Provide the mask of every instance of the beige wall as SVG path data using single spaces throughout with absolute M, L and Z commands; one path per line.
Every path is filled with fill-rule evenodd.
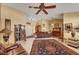
M 0 4 L 0 30 L 1 28 L 1 2 Z
M 51 20 L 50 20 L 48 24 L 49 24 L 49 31 L 52 31 L 52 28 L 54 28 L 54 24 L 59 24 L 59 28 L 60 26 L 62 29 L 63 20 L 61 19 L 53 19 Z
M 36 25 L 39 25 L 37 24 L 41 25 L 41 31 L 44 32 L 49 31 L 48 21 L 46 20 L 41 20 L 43 19 L 39 20 L 36 22 Z M 46 26 L 43 26 L 44 25 Z
M 11 30 L 12 32 L 10 38 L 10 42 L 13 42 L 14 44 L 14 31 L 13 33 L 14 29 L 14 24 L 21 24 L 26 25 L 27 28 L 29 26 L 25 23 L 28 22 L 28 20 L 25 14 L 19 11 L 12 8 L 7 7 L 2 5 L 1 8 L 1 17 L 0 26 L 0 30 L 4 29 L 5 27 L 5 19 L 8 18 L 6 19 L 11 19 Z M 72 23 L 74 27 L 75 26 L 79 25 L 79 13 L 77 12 L 73 13 L 65 13 L 64 15 L 64 19 L 63 17 L 64 21 L 63 23 L 65 24 L 68 23 Z M 57 23 L 61 24 L 62 22 L 62 20 L 55 20 L 57 19 L 51 21 L 43 20 L 39 20 L 38 22 L 42 27 L 41 31 L 50 31 L 51 30 L 51 26 L 49 25 Z M 32 27 L 32 33 L 36 32 L 35 31 L 35 28 L 36 22 L 29 21 L 31 24 L 30 26 Z M 68 34 L 64 29 L 64 38 L 67 38 L 71 36 L 69 32 Z M 0 34 L 0 41 L 4 39 L 2 39 L 2 34 Z M 76 37 L 79 37 L 79 33 L 76 33 Z M 45 27 L 43 27 L 43 24 L 45 24 Z
M 1 6 L 1 23 L 0 30 L 4 29 L 5 27 L 5 19 L 11 19 L 11 30 L 12 32 L 10 36 L 9 41 L 12 43 L 14 43 L 14 24 L 18 25 L 16 24 L 22 24 L 28 26 L 26 23 L 28 20 L 25 14 L 15 9 L 2 5 Z M 0 34 L 0 38 L 2 43 L 3 43 L 3 37 L 2 39 L 3 34 Z M 31 27 L 33 28 L 32 30 L 32 34 L 34 31 L 34 22 L 33 24 L 31 21 L 32 25 Z
M 0 30 L 1 28 L 1 3 L 0 5 Z M 1 43 L 1 38 L 0 41 Z
M 73 27 L 79 26 L 79 12 L 75 12 L 73 13 L 65 13 L 64 16 L 64 24 L 68 23 L 72 23 Z M 71 37 L 71 34 L 66 32 L 65 29 L 65 25 L 64 27 L 64 38 L 68 38 Z M 79 38 L 79 33 L 77 31 L 76 34 L 76 38 Z
M 52 31 L 52 27 L 51 24 L 59 24 L 60 27 L 62 27 L 63 21 L 62 19 L 54 19 L 50 20 L 41 20 L 37 21 L 37 24 L 41 25 L 41 31 L 45 32 L 44 31 L 46 32 L 47 30 L 47 32 Z M 45 27 L 42 25 L 45 24 Z
M 1 21 L 1 2 L 0 4 L 0 23 Z

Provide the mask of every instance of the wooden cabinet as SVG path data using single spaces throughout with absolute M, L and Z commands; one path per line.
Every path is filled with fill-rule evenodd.
M 38 38 L 40 38 L 51 37 L 51 34 L 47 32 L 39 32 L 36 34 Z
M 61 28 L 53 28 L 52 34 L 53 36 L 60 37 L 61 35 Z

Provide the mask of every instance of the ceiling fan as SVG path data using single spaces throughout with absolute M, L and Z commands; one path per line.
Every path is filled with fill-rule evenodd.
M 47 9 L 56 8 L 56 5 L 46 6 L 45 7 L 44 3 L 42 3 L 38 6 L 40 7 L 36 7 L 30 6 L 28 7 L 31 8 L 39 9 L 36 13 L 36 15 L 40 13 L 39 12 L 42 10 L 45 14 L 47 14 L 49 13 L 45 10 Z

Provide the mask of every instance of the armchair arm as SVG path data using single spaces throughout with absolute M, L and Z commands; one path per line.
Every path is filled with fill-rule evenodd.
M 17 44 L 15 44 L 5 49 L 6 51 L 7 52 L 8 52 L 19 47 L 19 45 Z

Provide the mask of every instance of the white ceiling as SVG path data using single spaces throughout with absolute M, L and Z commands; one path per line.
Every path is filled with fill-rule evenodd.
M 37 15 L 34 14 L 36 13 L 38 9 L 30 8 L 27 7 L 30 6 L 39 6 L 41 4 L 37 3 L 4 3 L 6 4 L 2 4 L 10 7 L 11 7 L 23 12 L 27 15 L 28 18 L 37 19 L 49 19 L 53 18 L 62 19 L 63 15 L 63 13 L 74 12 L 79 12 L 79 3 L 45 3 L 45 5 L 51 5 L 55 4 L 56 6 L 56 8 L 54 9 L 47 9 L 48 13 L 48 15 L 45 15 L 42 11 Z

